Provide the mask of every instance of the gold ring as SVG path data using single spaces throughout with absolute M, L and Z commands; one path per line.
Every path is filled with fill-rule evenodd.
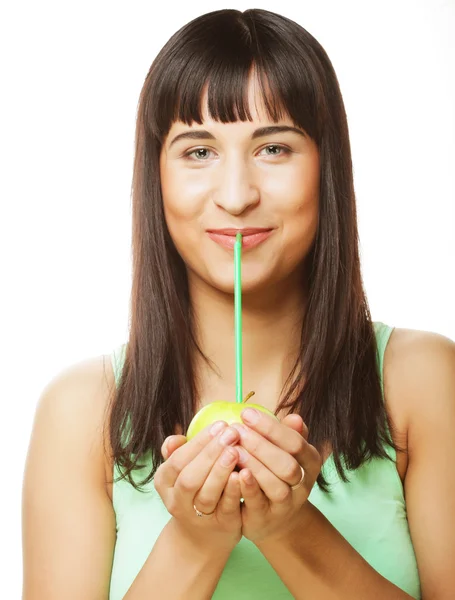
M 300 481 L 296 484 L 292 486 L 290 486 L 291 488 L 291 490 L 295 490 L 303 485 L 304 478 L 305 474 L 303 467 L 300 465 L 299 465 L 302 473 Z
M 193 506 L 194 510 L 195 510 L 198 517 L 207 516 L 209 516 L 215 513 L 216 509 L 210 513 L 204 513 L 198 510 L 194 504 Z

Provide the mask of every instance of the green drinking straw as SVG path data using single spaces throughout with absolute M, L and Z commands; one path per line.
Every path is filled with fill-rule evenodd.
M 235 350 L 236 372 L 236 402 L 241 404 L 243 400 L 242 385 L 242 314 L 241 291 L 241 259 L 242 237 L 242 233 L 237 233 L 234 248 L 234 306 L 235 328 Z

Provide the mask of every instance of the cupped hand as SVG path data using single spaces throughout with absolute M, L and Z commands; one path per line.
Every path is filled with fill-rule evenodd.
M 233 424 L 240 434 L 241 438 L 239 451 L 245 455 L 245 459 L 239 458 L 241 491 L 244 501 L 242 509 L 242 534 L 256 544 L 284 537 L 305 520 L 308 513 L 308 499 L 322 466 L 322 459 L 316 448 L 307 442 L 308 429 L 299 415 L 287 415 L 281 422 L 257 410 L 257 421 L 246 424 Z M 301 481 L 303 468 L 303 483 L 295 491 L 290 488 Z M 246 412 L 242 411 L 241 418 L 246 423 Z
M 181 435 L 171 436 L 171 454 L 167 454 L 167 460 L 158 467 L 154 479 L 155 488 L 161 497 L 168 511 L 176 520 L 182 534 L 218 549 L 233 548 L 241 538 L 240 489 L 239 474 L 233 470 L 238 460 L 238 454 L 233 446 L 240 440 L 237 430 L 228 427 L 226 422 L 218 422 L 222 431 L 214 434 L 210 425 L 186 443 L 186 437 Z M 214 513 L 207 516 L 199 517 L 193 507 L 204 513 Z M 232 441 L 225 441 L 225 433 L 231 431 Z M 163 443 L 162 454 L 166 457 Z M 228 462 L 224 462 L 223 458 L 229 458 Z
M 301 417 L 296 414 L 287 415 L 280 422 L 259 411 L 259 421 L 255 424 L 232 424 L 241 434 L 239 445 L 234 447 L 246 454 L 246 460 L 239 459 L 241 495 L 245 500 L 241 508 L 242 535 L 256 543 L 274 538 L 278 538 L 292 530 L 304 515 L 306 502 L 322 466 L 322 460 L 318 451 L 307 442 L 308 430 Z M 167 438 L 167 450 L 170 454 L 187 441 L 185 436 L 178 435 Z M 302 475 L 301 466 L 305 474 L 303 484 L 294 491 L 290 486 L 298 483 Z M 244 411 L 241 417 L 244 421 Z

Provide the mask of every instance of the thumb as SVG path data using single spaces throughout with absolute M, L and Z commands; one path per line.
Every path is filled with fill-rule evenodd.
M 162 450 L 161 450 L 163 457 L 167 460 L 175 450 L 184 444 L 187 440 L 184 435 L 171 435 L 165 440 L 162 446 Z
M 302 434 L 304 429 L 303 425 L 303 421 L 300 415 L 293 413 L 288 415 L 287 415 L 283 418 L 281 422 L 285 425 L 297 431 L 297 432 Z

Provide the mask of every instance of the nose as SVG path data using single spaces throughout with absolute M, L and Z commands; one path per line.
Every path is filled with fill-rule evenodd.
M 254 177 L 252 173 L 253 166 L 249 166 L 239 159 L 238 161 L 228 161 L 223 165 L 219 165 L 215 174 L 216 180 L 214 186 L 214 201 L 216 205 L 233 215 L 240 215 L 248 209 L 258 204 L 260 200 L 260 196 L 258 187 L 254 181 Z

